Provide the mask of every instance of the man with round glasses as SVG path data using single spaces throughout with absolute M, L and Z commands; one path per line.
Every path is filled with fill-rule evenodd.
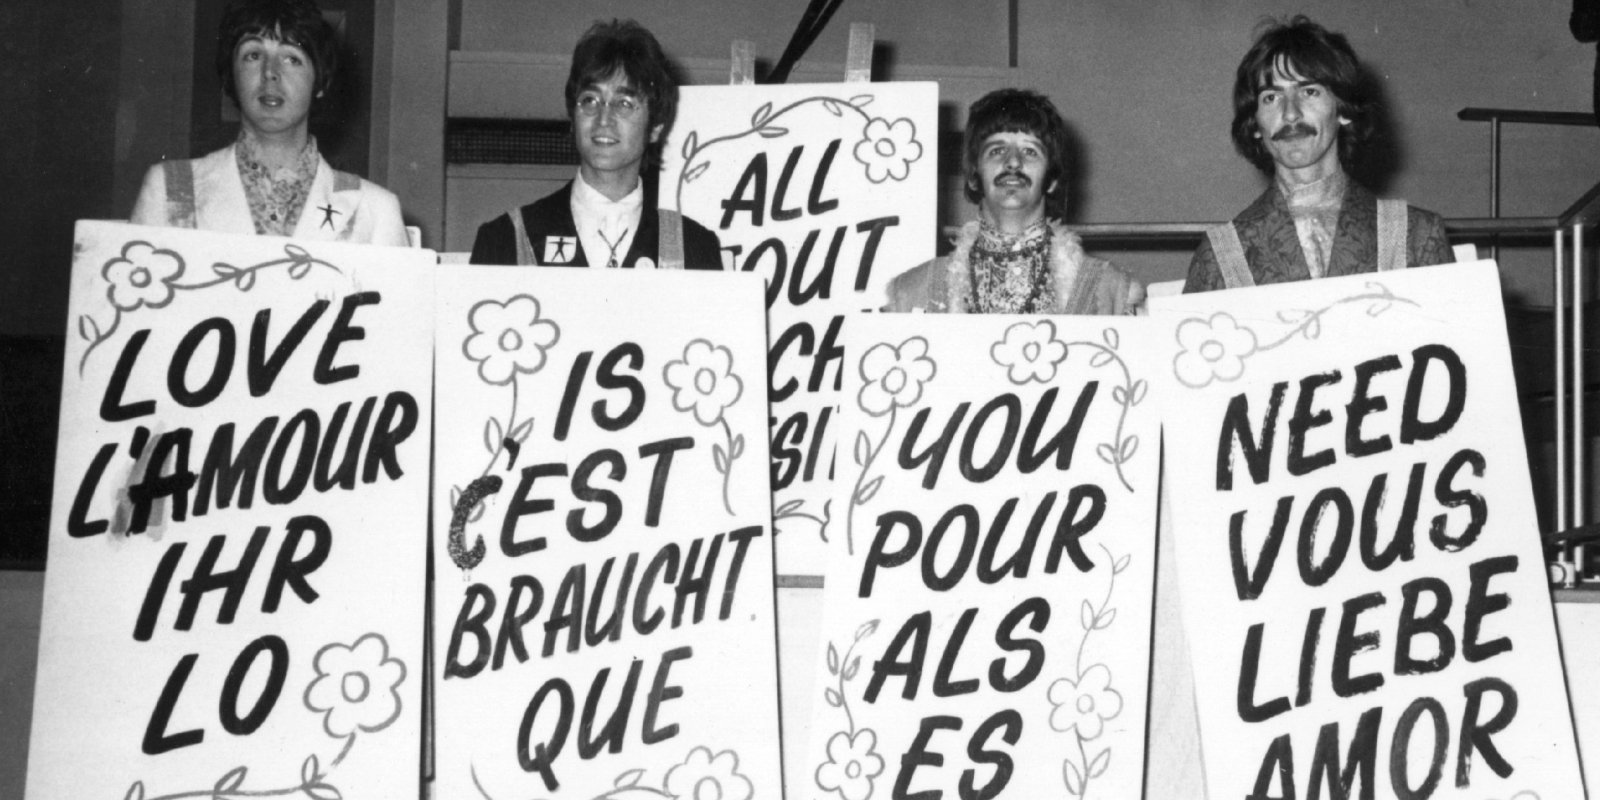
M 655 173 L 662 163 L 660 150 L 677 111 L 677 84 L 659 44 L 649 31 L 632 20 L 595 23 L 577 42 L 564 94 L 580 162 L 577 176 L 558 192 L 480 225 L 470 263 L 479 264 L 654 268 L 722 269 L 717 236 L 688 218 L 655 208 Z

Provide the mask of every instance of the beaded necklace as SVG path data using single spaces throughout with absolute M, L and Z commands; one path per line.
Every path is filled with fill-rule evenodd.
M 1049 263 L 1051 248 L 1051 231 L 1042 219 L 1019 234 L 1006 234 L 985 223 L 980 225 L 979 235 L 973 243 L 969 256 L 972 275 L 972 308 L 979 313 L 1042 313 L 1056 306 L 1056 294 Z

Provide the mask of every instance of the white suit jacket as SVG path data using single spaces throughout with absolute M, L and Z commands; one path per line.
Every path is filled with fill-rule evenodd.
M 235 146 L 231 145 L 195 160 L 156 163 L 147 173 L 130 219 L 135 224 L 189 228 L 252 235 L 255 229 L 235 155 Z M 334 170 L 319 155 L 318 167 L 294 233 L 294 238 L 398 246 L 408 246 L 398 198 L 383 187 L 353 175 Z M 193 196 L 186 196 L 184 186 L 168 186 L 169 173 L 181 176 L 186 168 L 192 176 Z

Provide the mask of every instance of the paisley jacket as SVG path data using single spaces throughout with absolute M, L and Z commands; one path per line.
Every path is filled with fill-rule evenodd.
M 1287 203 L 1276 187 L 1269 188 L 1233 220 L 1256 285 L 1308 280 L 1311 276 Z M 1377 197 L 1353 180 L 1349 181 L 1342 203 L 1326 277 L 1373 272 L 1377 265 Z M 1407 214 L 1406 266 L 1425 266 L 1452 262 L 1453 256 L 1440 215 L 1411 206 Z M 1227 289 L 1209 238 L 1203 239 L 1191 260 L 1184 293 Z

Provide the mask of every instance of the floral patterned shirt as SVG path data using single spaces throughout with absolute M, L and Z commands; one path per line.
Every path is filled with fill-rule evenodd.
M 979 236 L 972 246 L 968 258 L 973 278 L 971 307 L 979 313 L 1043 313 L 1056 306 L 1053 276 L 1050 266 L 1051 244 L 1050 229 L 1042 219 L 1026 230 L 1016 235 L 1005 234 L 985 222 L 980 223 Z
M 255 142 L 242 131 L 234 149 L 255 229 L 257 234 L 288 236 L 294 231 L 305 205 L 320 159 L 314 136 L 309 137 L 293 167 L 272 170 L 261 162 Z

